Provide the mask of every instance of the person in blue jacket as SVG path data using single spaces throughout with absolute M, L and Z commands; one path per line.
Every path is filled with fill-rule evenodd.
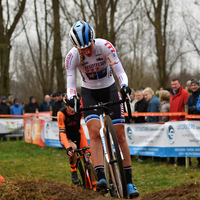
M 14 99 L 14 105 L 11 107 L 10 112 L 11 115 L 23 115 L 23 109 L 24 109 L 22 105 L 20 105 L 18 99 Z
M 159 112 L 159 108 L 160 102 L 159 98 L 158 98 L 154 95 L 154 91 L 149 87 L 147 87 L 143 92 L 145 98 L 149 103 L 147 110 L 147 112 Z M 159 122 L 159 117 L 157 116 L 148 116 L 147 118 L 147 122 Z
M 194 78 L 192 79 L 191 80 L 191 89 L 192 93 L 189 97 L 185 105 L 188 105 L 188 114 L 200 114 L 200 100 L 197 99 L 199 99 L 200 91 L 200 84 L 198 80 L 199 79 Z M 199 104 L 198 102 L 199 100 Z
M 40 105 L 39 111 L 41 112 L 50 111 L 52 110 L 53 103 L 50 98 L 50 95 L 45 95 L 45 98 Z

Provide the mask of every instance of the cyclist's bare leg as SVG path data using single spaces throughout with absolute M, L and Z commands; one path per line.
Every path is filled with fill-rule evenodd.
M 86 125 L 87 125 L 89 133 L 90 139 L 90 149 L 94 166 L 104 165 L 103 164 L 103 152 L 101 140 L 100 135 L 100 131 L 99 133 L 101 126 L 100 121 L 97 119 L 91 119 L 93 120 L 89 120 Z
M 118 125 L 114 125 L 114 127 L 118 140 L 118 142 L 122 151 L 123 155 L 125 160 L 124 159 L 123 165 L 124 167 L 129 166 L 131 166 L 131 160 L 129 147 L 126 139 L 124 127 L 124 124 L 116 124 Z

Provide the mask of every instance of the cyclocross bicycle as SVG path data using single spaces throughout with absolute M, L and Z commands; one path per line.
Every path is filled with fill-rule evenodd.
M 87 107 L 81 108 L 79 108 L 78 112 L 95 109 L 98 109 L 100 113 L 100 117 L 101 125 L 100 134 L 103 148 L 104 152 L 104 156 L 105 160 L 104 164 L 105 168 L 105 172 L 108 185 L 108 192 L 109 190 L 111 196 L 121 198 L 127 198 L 127 191 L 126 180 L 124 172 L 123 163 L 124 158 L 118 142 L 117 138 L 112 121 L 110 116 L 112 113 L 109 109 L 108 107 L 114 105 L 122 103 L 124 103 L 124 100 L 120 100 L 118 101 L 112 101 L 105 103 L 98 103 L 98 105 L 92 105 Z M 129 109 L 129 118 L 131 115 L 130 106 L 129 99 L 130 101 L 130 97 L 127 93 L 128 99 L 126 100 L 128 111 Z M 109 113 L 104 115 L 105 111 L 108 111 L 105 113 Z M 75 104 L 76 106 L 76 101 Z
M 81 181 L 76 185 L 78 186 L 82 186 L 86 188 L 87 189 L 91 189 L 95 191 L 96 191 L 96 187 L 97 179 L 96 174 L 94 170 L 93 164 L 90 161 L 90 159 L 91 153 L 87 150 L 91 147 L 82 147 L 84 148 L 77 149 L 73 151 L 77 153 L 77 156 L 76 167 L 79 172 L 80 178 L 82 179 L 78 179 Z

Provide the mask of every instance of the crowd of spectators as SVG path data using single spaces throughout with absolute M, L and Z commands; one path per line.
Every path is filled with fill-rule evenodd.
M 55 118 L 57 115 L 58 110 L 64 105 L 62 103 L 63 95 L 61 91 L 54 93 L 45 95 L 44 100 L 40 103 L 42 104 L 37 103 L 36 99 L 34 96 L 30 96 L 29 101 L 27 104 L 21 103 L 20 104 L 18 99 L 14 99 L 13 95 L 8 95 L 8 99 L 4 96 L 1 97 L 0 108 L 0 115 L 23 115 L 23 113 L 30 113 L 43 112 L 52 111 L 52 114 Z
M 189 114 L 200 114 L 200 83 L 198 79 L 194 78 L 187 81 L 184 89 L 179 79 L 174 77 L 171 81 L 171 86 L 167 88 L 160 86 L 156 92 L 155 92 L 149 87 L 146 88 L 142 87 L 138 90 L 132 89 L 130 97 L 132 98 L 130 103 L 132 112 L 185 112 L 186 106 L 187 105 Z M 8 99 L 4 96 L 1 97 L 0 110 L 0 114 L 22 115 L 24 113 L 35 113 L 36 111 L 43 112 L 48 111 L 52 111 L 53 120 L 57 120 L 57 113 L 59 109 L 63 107 L 63 92 L 57 92 L 53 94 L 46 94 L 44 98 L 40 105 L 36 102 L 36 98 L 33 96 L 31 96 L 28 103 L 24 105 L 20 105 L 18 99 L 14 99 L 13 95 L 9 95 Z M 184 120 L 184 116 L 146 116 L 141 116 L 139 117 L 133 117 L 130 123 L 163 123 L 169 121 L 175 121 Z M 178 165 L 185 165 L 185 157 L 180 157 L 177 159 Z M 171 157 L 168 162 L 171 164 L 175 164 L 175 158 Z M 124 106 L 125 112 L 127 112 L 126 104 Z M 200 158 L 198 158 L 198 164 L 200 167 Z M 144 159 L 144 156 L 138 158 L 142 158 L 140 160 Z M 126 118 L 126 122 L 129 123 L 127 120 Z

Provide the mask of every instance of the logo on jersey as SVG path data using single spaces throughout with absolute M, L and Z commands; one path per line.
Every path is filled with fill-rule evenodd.
M 100 61 L 104 59 L 102 58 L 97 58 L 96 61 Z
M 107 41 L 104 45 L 108 47 L 108 49 L 112 50 L 111 51 L 111 52 L 115 52 L 115 49 L 111 43 Z
M 112 55 L 110 53 L 107 57 L 107 61 L 108 60 L 110 65 L 113 66 L 116 64 L 116 63 Z
M 65 62 L 66 66 L 66 69 L 69 69 L 69 63 L 71 59 L 72 55 L 72 53 L 69 53 L 67 57 Z
M 106 75 L 107 77 L 107 67 L 102 70 L 94 72 L 88 73 L 86 73 L 87 76 L 89 80 L 94 80 L 104 78 Z

